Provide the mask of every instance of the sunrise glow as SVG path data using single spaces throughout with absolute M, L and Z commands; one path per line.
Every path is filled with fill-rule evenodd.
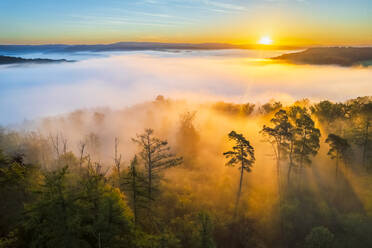
M 268 36 L 264 36 L 262 37 L 261 37 L 258 43 L 258 44 L 263 45 L 271 45 L 273 44 L 273 40 Z

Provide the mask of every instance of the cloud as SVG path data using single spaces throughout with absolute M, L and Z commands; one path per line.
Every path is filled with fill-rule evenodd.
M 208 5 L 213 6 L 217 8 L 219 8 L 223 10 L 238 11 L 244 11 L 248 9 L 245 7 L 246 6 L 234 4 L 223 2 L 214 1 L 208 0 L 204 0 L 204 3 Z
M 78 25 L 90 26 L 101 25 L 106 25 L 110 27 L 115 26 L 120 26 L 128 24 L 129 25 L 154 26 L 176 26 L 184 24 L 191 24 L 190 20 L 165 20 L 156 19 L 146 20 L 142 18 L 136 17 L 124 17 L 108 15 L 86 15 L 82 16 L 78 15 L 70 15 L 75 20 L 67 20 L 64 22 L 75 26 Z M 151 17 L 160 17 L 155 14 Z M 146 13 L 142 13 L 143 16 Z

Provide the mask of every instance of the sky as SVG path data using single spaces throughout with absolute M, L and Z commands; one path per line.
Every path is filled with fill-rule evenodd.
M 255 44 L 262 36 L 270 36 L 276 45 L 372 45 L 372 0 L 366 0 L 78 0 L 0 0 L 0 44 L 43 44 L 57 43 L 82 44 L 109 43 L 123 41 L 189 42 L 197 43 L 202 42 L 223 42 L 237 44 Z

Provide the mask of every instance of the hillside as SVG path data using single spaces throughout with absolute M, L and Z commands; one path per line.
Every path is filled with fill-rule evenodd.
M 326 47 L 324 48 L 310 48 L 306 50 L 301 52 L 285 54 L 277 57 L 271 58 L 277 60 L 283 60 L 291 63 L 300 64 L 326 65 L 332 65 L 349 66 L 361 64 L 365 65 L 369 64 L 365 62 L 372 60 L 372 48 L 370 47 L 361 48 L 345 47 Z
M 28 63 L 47 63 L 66 62 L 72 62 L 64 59 L 59 60 L 47 59 L 39 59 L 41 58 L 33 59 L 26 59 L 19 57 L 4 56 L 0 55 L 0 65 L 3 64 L 9 64 Z

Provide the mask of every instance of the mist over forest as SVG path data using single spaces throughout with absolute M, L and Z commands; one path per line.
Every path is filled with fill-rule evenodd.
M 303 0 L 69 0 L 56 1 L 35 0 L 0 0 L 0 248 L 372 248 L 372 0 L 337 1 Z
M 354 67 L 295 65 L 268 59 L 287 52 L 272 50 L 192 50 L 186 51 L 81 52 L 57 54 L 49 53 L 33 53 L 19 54 L 25 63 L 0 66 L 0 125 L 0 194 L 5 203 L 0 206 L 0 247 L 123 247 L 152 248 L 156 247 L 183 248 L 243 247 L 252 248 L 311 248 L 372 247 L 372 200 L 371 174 L 372 166 L 371 109 L 372 103 L 370 81 L 372 73 L 369 67 Z M 50 61 L 65 59 L 72 62 L 37 64 L 38 58 Z
M 100 108 L 82 109 L 59 115 L 41 118 L 30 126 L 26 123 L 19 129 L 5 128 L 0 131 L 0 192 L 2 199 L 0 225 L 0 247 L 235 247 L 370 247 L 372 243 L 372 203 L 371 199 L 372 139 L 370 126 L 372 115 L 372 97 L 365 96 L 338 102 L 301 99 L 287 104 L 276 100 L 260 103 L 237 103 L 222 101 L 203 102 L 170 98 L 159 95 L 155 99 L 120 109 Z

